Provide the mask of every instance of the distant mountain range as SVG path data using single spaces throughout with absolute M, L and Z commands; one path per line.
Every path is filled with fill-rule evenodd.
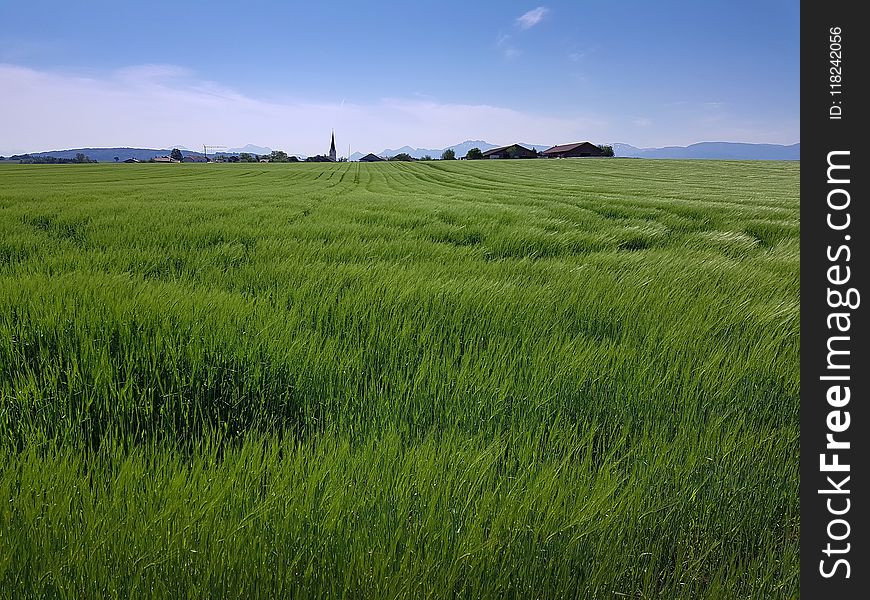
M 440 158 L 443 152 L 449 149 L 454 150 L 456 158 L 460 158 L 465 156 L 469 150 L 476 147 L 482 151 L 500 147 L 496 145 L 482 140 L 467 140 L 458 144 L 439 149 L 415 148 L 408 146 L 404 146 L 397 149 L 386 149 L 376 154 L 379 156 L 387 158 L 404 152 L 414 158 L 421 158 L 428 155 L 433 158 Z M 520 142 L 525 147 L 543 150 L 552 147 L 548 145 L 535 145 Z M 349 158 L 352 162 L 366 155 L 360 152 L 354 152 Z
M 222 154 L 231 155 L 243 153 L 256 154 L 260 156 L 268 155 L 272 152 L 271 148 L 247 144 L 246 146 L 239 148 L 229 148 L 210 151 L 208 155 L 217 154 Z M 170 149 L 176 148 L 185 153 L 192 153 L 202 155 L 202 153 L 197 149 L 192 149 L 183 145 L 175 144 L 166 147 Z
M 243 153 L 256 154 L 261 156 L 264 155 L 269 155 L 272 151 L 272 149 L 267 147 L 261 147 L 250 144 L 248 144 L 241 148 L 231 148 L 223 151 L 220 153 L 235 154 Z
M 787 145 L 722 142 L 701 142 L 684 147 L 680 146 L 671 146 L 659 148 L 640 148 L 624 143 L 611 143 L 616 157 L 671 159 L 715 159 L 738 160 L 800 160 L 800 144 Z M 483 151 L 498 147 L 494 144 L 481 140 L 471 140 L 443 149 L 428 149 L 406 146 L 396 149 L 386 149 L 376 155 L 384 157 L 394 156 L 400 153 L 406 153 L 415 158 L 422 158 L 425 154 L 438 159 L 447 148 L 453 149 L 457 158 L 464 157 L 470 149 L 476 147 Z M 520 142 L 520 145 L 542 151 L 552 147 L 552 145 L 529 144 Z M 357 160 L 365 155 L 358 151 L 351 155 L 350 160 Z
M 787 145 L 722 142 L 702 142 L 686 146 L 671 146 L 659 148 L 640 148 L 624 143 L 612 143 L 615 156 L 630 158 L 680 159 L 770 160 L 800 160 L 800 144 Z M 122 148 L 85 148 L 27 153 L 33 157 L 74 158 L 77 153 L 81 153 L 98 162 L 114 162 L 116 156 L 120 162 L 132 158 L 141 161 L 170 154 L 171 148 L 179 147 L 185 155 L 201 156 L 200 152 L 177 146 L 173 146 L 168 149 Z M 385 149 L 377 154 L 383 157 L 390 157 L 404 152 L 415 158 L 421 158 L 427 155 L 438 159 L 447 148 L 454 150 L 457 158 L 464 157 L 470 149 L 476 147 L 483 151 L 499 147 L 483 140 L 468 140 L 461 143 L 441 149 L 416 148 L 407 146 L 395 149 Z M 240 148 L 232 148 L 211 154 L 234 155 L 245 152 L 262 156 L 270 153 L 272 149 L 249 144 Z M 521 145 L 541 151 L 552 146 L 521 143 Z M 354 151 L 349 160 L 357 160 L 366 154 Z M 12 160 L 18 160 L 22 155 L 7 157 Z M 304 154 L 294 154 L 300 158 L 305 159 Z
M 159 149 L 119 147 L 113 148 L 84 148 L 26 153 L 31 157 L 47 157 L 72 159 L 79 153 L 85 154 L 89 159 L 101 162 L 115 162 L 115 157 L 120 162 L 130 159 L 135 159 L 141 161 L 146 161 L 156 157 L 169 155 L 173 147 L 181 150 L 184 156 L 203 157 L 202 151 L 192 150 L 182 146 L 175 145 L 167 148 Z M 234 148 L 218 151 L 210 151 L 208 156 L 223 155 L 228 156 L 237 155 L 243 152 L 260 155 L 269 155 L 272 150 L 265 147 L 254 146 L 250 144 L 242 148 Z M 25 155 L 15 155 L 6 158 L 13 160 L 17 160 Z M 297 157 L 304 158 L 304 154 Z
M 123 147 L 121 148 L 85 148 L 40 152 L 31 152 L 26 154 L 32 157 L 42 157 L 65 158 L 72 159 L 79 153 L 85 154 L 89 159 L 101 162 L 113 162 L 116 155 L 120 162 L 132 158 L 140 161 L 147 160 L 159 156 L 169 155 L 170 150 L 166 149 L 157 149 L 131 148 Z M 21 155 L 15 155 L 7 158 L 13 160 L 17 160 Z
M 612 144 L 615 156 L 620 157 L 673 159 L 719 159 L 742 160 L 800 160 L 800 143 L 787 145 L 722 142 L 701 142 L 684 147 L 680 146 L 673 146 L 658 148 L 638 148 L 628 144 L 616 143 Z

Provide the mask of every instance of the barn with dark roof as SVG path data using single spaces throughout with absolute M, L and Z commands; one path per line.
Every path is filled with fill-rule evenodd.
M 371 153 L 359 158 L 359 162 L 379 162 L 384 160 L 383 158 Z
M 597 146 L 588 141 L 586 142 L 574 143 L 554 146 L 542 152 L 542 155 L 548 158 L 563 158 L 586 157 L 599 157 L 605 155 L 603 150 Z
M 512 144 L 512 145 L 491 149 L 482 153 L 484 159 L 525 158 L 536 158 L 537 154 L 535 150 L 527 148 L 519 144 Z

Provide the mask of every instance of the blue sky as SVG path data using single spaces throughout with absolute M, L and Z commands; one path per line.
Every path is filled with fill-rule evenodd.
M 702 141 L 734 141 L 789 144 L 799 141 L 799 1 L 778 0 L 730 1 L 661 1 L 411 2 L 389 5 L 355 2 L 92 1 L 81 3 L 62 1 L 0 3 L 0 153 L 92 146 L 200 147 L 204 143 L 236 147 L 251 143 L 303 154 L 323 153 L 333 127 L 341 154 L 348 147 L 365 152 L 404 145 L 436 149 L 468 139 L 549 144 L 588 140 L 598 143 L 624 142 L 643 147 L 687 144 Z

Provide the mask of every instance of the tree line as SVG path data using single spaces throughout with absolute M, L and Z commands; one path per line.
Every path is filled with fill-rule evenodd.
M 407 161 L 422 160 L 420 161 L 434 160 L 431 156 L 425 155 L 419 159 L 415 159 L 406 153 L 401 153 L 387 159 L 391 161 Z M 473 147 L 466 152 L 465 160 L 479 160 L 484 159 L 483 151 L 477 147 Z M 614 157 L 614 152 L 613 147 L 609 145 L 598 145 L 597 147 L 602 150 L 604 157 Z M 453 149 L 447 148 L 441 155 L 441 160 L 456 160 L 456 155 Z M 518 152 L 514 152 L 507 150 L 507 158 L 530 158 L 532 157 L 521 156 Z M 536 159 L 540 154 L 536 149 L 531 149 Z
M 243 152 L 238 155 L 221 155 L 215 158 L 220 161 L 255 163 L 265 159 L 269 162 L 287 163 L 302 162 L 297 156 L 288 154 L 280 150 L 276 150 L 267 155 L 261 155 Z M 98 162 L 81 153 L 77 153 L 74 158 L 61 158 L 48 156 L 14 155 L 7 158 L 0 155 L 0 160 L 16 160 L 21 164 L 73 164 L 94 163 Z M 390 161 L 428 161 L 435 160 L 429 154 L 417 159 L 406 153 L 400 153 L 386 159 Z M 475 147 L 468 150 L 464 159 L 469 160 L 480 160 L 484 158 L 483 152 L 479 148 Z M 330 158 L 324 155 L 316 155 L 305 158 L 303 162 L 331 162 Z M 440 160 L 456 160 L 456 155 L 453 149 L 448 148 L 441 153 Z M 598 145 L 605 157 L 614 157 L 614 151 L 611 145 Z M 185 157 L 178 148 L 173 148 L 169 156 L 180 163 Z M 518 155 L 512 157 L 508 151 L 508 158 L 524 158 Z M 535 158 L 539 156 L 539 152 L 533 148 Z M 347 158 L 341 158 L 338 162 L 346 162 Z M 141 162 L 155 162 L 153 158 Z M 119 161 L 119 157 L 115 157 L 115 162 Z
M 82 153 L 76 153 L 75 158 L 63 158 L 48 156 L 32 156 L 28 154 L 20 155 L 14 155 L 7 158 L 0 156 L 0 160 L 16 160 L 21 164 L 75 164 L 96 163 L 97 161 L 90 158 Z

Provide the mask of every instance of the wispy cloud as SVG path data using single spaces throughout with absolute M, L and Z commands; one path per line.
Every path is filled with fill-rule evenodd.
M 44 71 L 0 63 L 0 113 L 17 117 L 4 120 L 0 154 L 82 147 L 106 147 L 127 146 L 161 148 L 178 143 L 194 149 L 206 143 L 237 147 L 250 143 L 302 154 L 325 153 L 331 129 L 335 129 L 337 143 L 368 152 L 409 144 L 428 147 L 443 147 L 467 139 L 483 139 L 496 143 L 510 143 L 520 139 L 545 144 L 567 139 L 604 139 L 608 121 L 599 116 L 578 114 L 556 117 L 491 105 L 436 102 L 422 98 L 385 98 L 365 105 L 337 97 L 334 102 L 315 102 L 303 99 L 263 100 L 213 82 L 200 80 L 188 71 L 171 65 L 133 67 L 96 76 Z
M 495 42 L 497 47 L 505 57 L 509 59 L 514 58 L 522 54 L 521 50 L 515 47 L 509 34 L 500 34 Z
M 549 9 L 542 7 L 538 7 L 525 13 L 516 19 L 517 24 L 520 29 L 525 30 L 535 26 L 542 21 L 545 16 L 549 13 Z
M 180 144 L 194 149 L 205 143 L 237 147 L 250 143 L 301 154 L 317 154 L 327 151 L 330 131 L 335 129 L 337 146 L 367 152 L 409 145 L 439 149 L 466 139 L 483 139 L 499 145 L 520 141 L 548 144 L 587 140 L 596 142 L 623 141 L 638 146 L 683 145 L 708 140 L 780 143 L 796 142 L 797 120 L 772 121 L 761 117 L 746 119 L 702 103 L 671 107 L 662 114 L 618 113 L 579 108 L 560 114 L 541 114 L 546 108 L 512 108 L 486 104 L 448 103 L 421 96 L 383 99 L 362 104 L 340 96 L 331 101 L 315 101 L 304 98 L 263 99 L 212 81 L 200 79 L 191 71 L 171 65 L 143 65 L 100 74 L 56 72 L 0 63 L 0 116 L 0 154 L 84 147 L 116 147 L 125 146 L 163 148 L 168 144 Z

